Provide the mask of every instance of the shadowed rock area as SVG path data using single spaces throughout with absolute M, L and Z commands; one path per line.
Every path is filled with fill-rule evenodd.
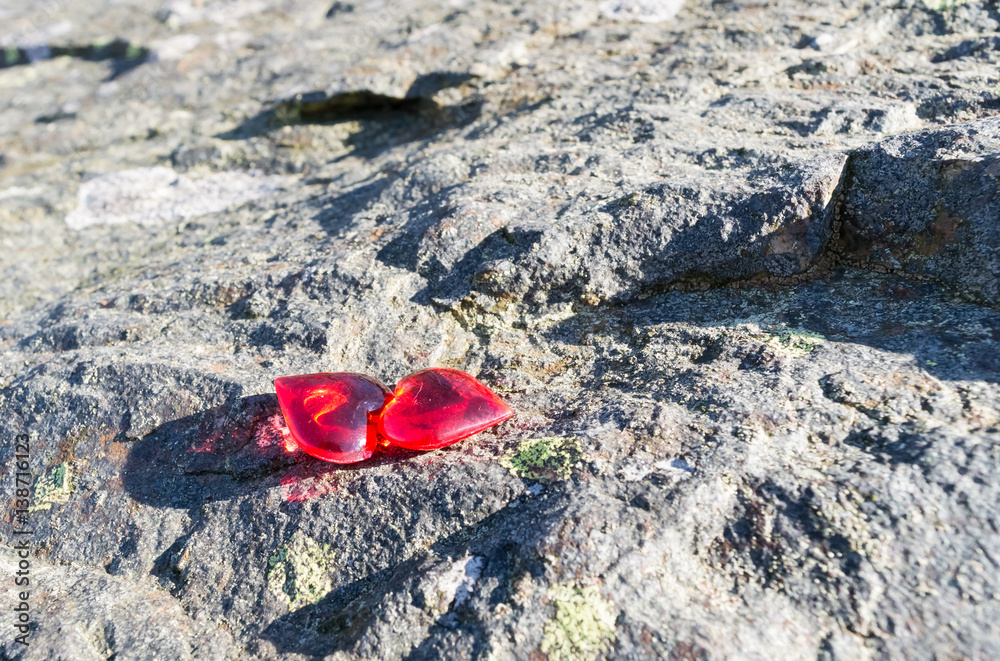
M 775 2 L 642 0 L 363 2 L 137 0 L 0 7 L 0 453 L 5 496 L 14 503 L 17 435 L 31 439 L 27 519 L 6 510 L 0 565 L 13 576 L 17 541 L 30 539 L 32 630 L 27 648 L 5 633 L 0 656 L 11 659 L 789 659 L 1000 659 L 1000 54 L 997 2 Z M 280 375 L 355 370 L 389 383 L 427 366 L 455 367 L 474 374 L 511 404 L 516 416 L 462 443 L 429 453 L 393 450 L 349 467 L 320 462 L 289 446 L 271 380 Z M 0 605 L 9 614 L 19 598 L 11 586 Z

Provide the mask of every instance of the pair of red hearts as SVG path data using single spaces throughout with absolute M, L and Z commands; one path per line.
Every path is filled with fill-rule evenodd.
M 279 377 L 274 382 L 279 404 L 292 437 L 303 451 L 322 460 L 337 463 L 352 463 L 370 458 L 381 440 L 386 444 L 414 450 L 429 450 L 447 446 L 477 433 L 513 416 L 513 411 L 496 394 L 469 374 L 455 369 L 431 368 L 412 373 L 403 378 L 392 391 L 376 379 L 360 374 L 341 372 Z

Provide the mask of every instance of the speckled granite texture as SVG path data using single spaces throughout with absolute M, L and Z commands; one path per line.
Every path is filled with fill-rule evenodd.
M 0 655 L 12 659 L 769 659 L 997 659 L 1000 651 L 1000 15 L 996 2 L 785 2 L 614 0 L 417 1 L 181 0 L 53 1 L 0 5 L 0 479 L 13 497 L 15 436 L 27 432 L 31 442 L 32 635 L 25 649 L 4 619 Z M 326 464 L 286 449 L 271 380 L 279 375 L 356 370 L 390 383 L 427 365 L 471 371 L 514 406 L 516 417 L 465 442 L 431 453 L 395 451 L 354 467 Z M 7 548 L 15 541 L 10 507 L 1 531 Z M 9 614 L 15 594 L 8 577 L 0 610 Z M 18 556 L 4 549 L 0 564 L 13 572 Z

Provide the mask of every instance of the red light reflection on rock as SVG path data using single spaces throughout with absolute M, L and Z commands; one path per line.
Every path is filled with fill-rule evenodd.
M 188 448 L 187 452 L 207 453 L 215 452 L 217 444 L 221 437 L 221 434 L 215 433 L 201 439 L 200 441 Z
M 300 503 L 338 490 L 336 484 L 321 478 L 315 478 L 301 479 L 291 476 L 287 476 L 281 480 L 282 494 L 287 502 L 295 502 Z
M 254 441 L 258 448 L 262 449 L 278 445 L 282 445 L 287 452 L 292 453 L 299 450 L 280 412 L 270 416 L 254 429 Z

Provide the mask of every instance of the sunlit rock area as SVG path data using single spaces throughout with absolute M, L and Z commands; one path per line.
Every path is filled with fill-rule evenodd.
M 745 1 L 741 0 L 351 0 L 43 0 L 0 5 L 0 454 L 5 501 L 2 657 L 10 659 L 445 659 L 898 660 L 1000 659 L 1000 9 L 994 0 Z M 390 449 L 358 464 L 340 465 L 313 459 L 292 445 L 271 382 L 281 375 L 356 371 L 390 384 L 426 366 L 472 373 L 514 408 L 513 418 L 450 447 L 429 452 Z M 20 603 L 29 604 L 27 638 L 15 626 Z

